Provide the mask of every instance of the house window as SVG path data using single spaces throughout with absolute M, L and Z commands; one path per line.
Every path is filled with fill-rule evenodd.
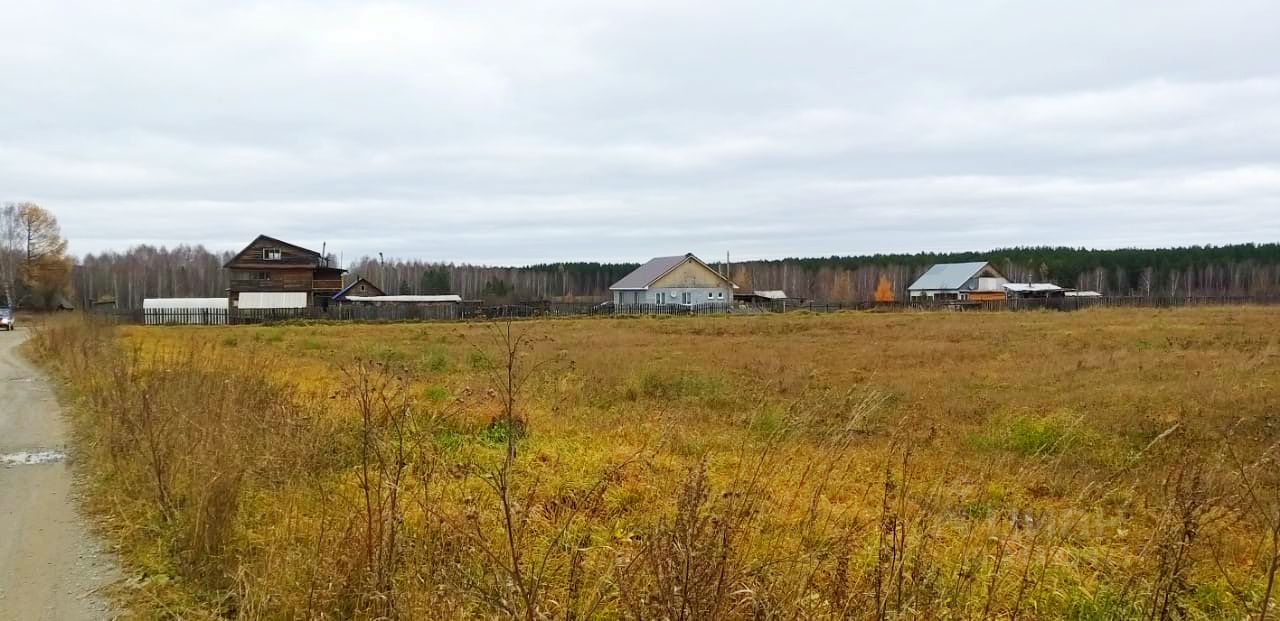
M 253 272 L 253 279 L 263 281 L 271 279 L 270 273 L 265 271 Z
M 278 261 L 282 260 L 282 250 L 279 248 L 262 248 L 262 259 L 268 261 Z
M 658 292 L 656 295 L 656 302 L 658 305 L 662 305 L 666 304 L 666 294 L 662 292 Z
M 714 299 L 715 295 L 714 292 L 708 292 L 707 296 L 709 300 L 710 299 Z
M 682 292 L 682 304 L 688 305 L 692 304 L 692 292 Z
M 723 292 L 719 292 L 718 294 L 717 292 L 717 298 L 722 299 L 724 299 L 725 296 Z

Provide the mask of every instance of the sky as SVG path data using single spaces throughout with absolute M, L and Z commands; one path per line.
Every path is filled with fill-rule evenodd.
M 687 252 L 738 259 L 986 249 L 1019 245 L 1138 247 L 1280 241 L 1280 3 L 1274 0 L 866 1 L 471 0 L 428 2 L 309 0 L 247 2 L 0 0 L 0 201 L 34 201 L 56 213 L 75 254 L 153 245 L 202 244 L 217 250 L 237 249 L 260 232 L 352 258 L 367 255 L 492 264 L 523 264 L 562 260 L 632 261 Z

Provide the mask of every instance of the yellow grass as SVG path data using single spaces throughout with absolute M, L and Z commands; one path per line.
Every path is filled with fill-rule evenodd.
M 982 618 L 1242 617 L 1261 613 L 1275 562 L 1276 480 L 1270 451 L 1280 435 L 1280 308 L 1201 308 L 1041 313 L 863 314 L 527 321 L 509 327 L 529 340 L 514 364 L 532 378 L 510 403 L 521 430 L 507 464 L 502 324 L 304 325 L 246 327 L 47 328 L 38 345 L 78 399 L 77 430 L 97 476 L 94 504 L 144 580 L 128 594 L 138 613 L 254 617 L 706 618 Z M 156 446 L 173 452 L 155 476 Z M 145 421 L 132 414 L 145 403 L 157 413 Z M 161 501 L 156 480 L 167 480 L 172 499 Z

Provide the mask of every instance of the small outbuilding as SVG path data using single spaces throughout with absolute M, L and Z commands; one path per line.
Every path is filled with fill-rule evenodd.
M 971 262 L 967 263 L 935 264 L 908 287 L 909 296 L 914 300 L 924 299 L 935 300 L 979 301 L 1004 300 L 1006 296 L 1003 286 L 1010 282 L 1002 274 L 987 262 Z
M 741 291 L 735 292 L 733 296 L 735 301 L 748 304 L 770 304 L 780 302 L 784 302 L 793 300 L 783 290 L 755 290 L 753 291 Z
M 337 293 L 333 295 L 332 300 L 336 302 L 346 301 L 349 296 L 364 297 L 378 297 L 385 296 L 384 291 L 365 278 L 361 277 L 356 280 L 342 289 Z
M 442 304 L 462 304 L 462 297 L 453 293 L 449 295 L 392 295 L 358 296 L 350 295 L 344 296 L 343 301 L 354 303 L 378 305 L 401 304 L 435 305 Z
M 1003 286 L 1006 293 L 1006 297 L 1010 299 L 1035 299 L 1064 298 L 1070 290 L 1064 288 L 1052 283 L 1008 283 Z

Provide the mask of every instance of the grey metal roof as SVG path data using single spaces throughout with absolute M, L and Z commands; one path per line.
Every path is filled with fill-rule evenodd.
M 659 257 L 650 260 L 611 286 L 610 290 L 642 290 L 692 256 L 691 254 L 677 256 Z
M 443 295 L 392 295 L 370 296 L 347 296 L 347 300 L 353 302 L 377 302 L 400 303 L 443 303 L 447 302 L 460 303 L 463 301 L 460 295 L 454 294 L 447 294 Z
M 967 262 L 969 263 L 935 264 L 910 286 L 908 290 L 951 290 L 958 289 L 984 269 L 989 264 L 986 262 Z
M 1003 285 L 1003 288 L 1010 291 L 1022 293 L 1037 292 L 1049 292 L 1062 291 L 1065 289 L 1053 283 L 1008 283 Z

